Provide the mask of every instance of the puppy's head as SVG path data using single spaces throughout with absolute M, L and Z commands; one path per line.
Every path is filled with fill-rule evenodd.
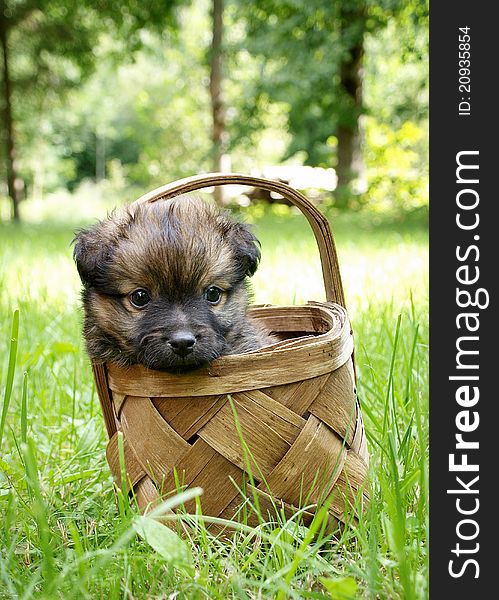
M 246 278 L 255 272 L 260 256 L 257 240 L 248 228 L 195 197 L 183 196 L 170 200 L 132 206 L 77 234 L 74 255 L 83 286 L 85 317 L 84 332 L 89 353 L 92 359 L 117 361 L 122 364 L 141 363 L 150 368 L 178 372 L 194 369 L 227 352 L 227 336 L 243 326 L 246 318 L 247 297 Z

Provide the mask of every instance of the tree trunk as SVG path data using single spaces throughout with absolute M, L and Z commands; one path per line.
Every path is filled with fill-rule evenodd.
M 338 204 L 347 205 L 350 191 L 350 184 L 356 180 L 361 180 L 365 178 L 365 169 L 362 152 L 360 123 L 359 119 L 362 112 L 363 102 L 363 91 L 362 70 L 364 51 L 364 25 L 365 14 L 362 4 L 351 12 L 346 9 L 342 10 L 342 21 L 344 29 L 344 37 L 351 41 L 345 49 L 348 53 L 347 60 L 341 65 L 340 76 L 340 84 L 343 100 L 343 114 L 338 125 L 337 134 L 338 143 L 336 172 L 338 179 L 337 187 L 338 191 L 337 196 Z M 355 34 L 352 30 L 352 23 L 356 29 Z
M 19 207 L 20 197 L 18 185 L 18 179 L 16 171 L 16 159 L 15 142 L 13 120 L 11 98 L 12 98 L 9 65 L 8 34 L 7 25 L 2 14 L 0 17 L 0 43 L 2 47 L 3 55 L 3 93 L 4 115 L 4 132 L 8 193 L 12 201 L 12 214 L 15 221 L 20 221 Z
M 213 123 L 212 135 L 213 147 L 213 168 L 214 172 L 221 172 L 223 169 L 223 157 L 226 145 L 225 118 L 225 110 L 222 87 L 222 65 L 223 61 L 222 54 L 223 22 L 223 0 L 213 0 L 212 15 L 213 30 L 212 37 L 210 68 L 210 92 Z M 220 186 L 215 188 L 214 195 L 215 200 L 219 205 L 223 205 L 223 187 Z

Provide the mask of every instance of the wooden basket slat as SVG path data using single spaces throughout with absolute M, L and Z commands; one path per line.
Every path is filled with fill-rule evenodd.
M 305 425 L 303 418 L 298 415 L 295 411 L 289 409 L 281 403 L 276 401 L 267 394 L 259 390 L 251 390 L 244 392 L 239 392 L 233 396 L 236 407 L 241 406 L 253 414 L 257 423 L 262 419 L 265 424 L 269 426 L 285 439 L 288 439 L 290 429 L 294 434 L 296 429 L 301 429 Z
M 361 457 L 352 450 L 347 452 L 344 468 L 339 475 L 335 489 L 335 494 L 333 499 L 332 508 L 340 520 L 345 520 L 345 513 L 350 514 L 359 510 L 360 503 L 360 509 L 368 503 L 368 493 L 366 477 L 367 466 Z
M 114 415 L 117 422 L 116 425 L 118 426 L 121 410 L 124 402 L 127 397 L 125 394 L 119 394 L 121 393 L 111 391 L 112 404 L 114 411 Z
M 277 333 L 281 331 L 314 331 L 317 335 L 324 334 L 331 330 L 331 320 L 324 318 L 319 318 L 314 315 L 311 310 L 304 312 L 297 311 L 297 314 L 289 315 L 269 315 L 265 317 L 256 313 L 255 317 L 264 322 L 266 327 L 271 331 Z
M 200 497 L 200 501 L 203 514 L 205 514 L 217 517 L 221 515 L 226 507 L 237 497 L 240 497 L 240 493 L 236 486 L 241 486 L 243 481 L 244 475 L 244 471 L 224 458 L 221 454 L 215 453 L 204 468 L 200 470 L 189 486 L 194 487 L 201 487 L 204 491 L 209 489 L 209 493 L 205 493 Z M 186 510 L 191 513 L 195 513 L 195 504 L 193 500 L 189 503 L 186 503 Z
M 248 448 L 252 458 L 264 475 L 268 475 L 278 462 L 278 457 L 287 451 L 300 432 L 300 426 L 296 423 L 299 418 L 295 415 L 289 420 L 277 416 L 274 411 L 275 407 L 271 404 L 270 410 L 261 403 L 256 402 L 243 394 L 234 394 L 232 398 L 236 409 L 237 417 L 244 441 Z M 228 402 L 198 433 L 201 438 L 234 464 L 244 469 L 246 460 L 241 447 L 241 438 L 236 426 L 231 406 Z M 268 398 L 269 402 L 275 402 Z
M 126 474 L 126 482 L 128 489 L 134 487 L 147 473 L 137 459 L 133 449 L 127 439 L 124 439 L 124 451 Z M 112 473 L 117 483 L 121 481 L 121 469 L 119 456 L 117 432 L 109 440 L 106 449 L 106 457 Z
M 319 394 L 330 376 L 330 372 L 312 379 L 308 379 L 297 383 L 283 385 L 265 389 L 266 394 L 289 408 L 298 415 L 303 415 L 307 411 L 314 400 Z
M 350 445 L 351 449 L 362 458 L 367 464 L 367 455 L 366 457 L 367 448 L 365 444 L 365 436 L 363 423 L 362 416 L 359 404 L 356 402 L 356 414 L 354 434 L 352 442 Z
M 159 414 L 149 398 L 145 399 L 132 396 L 128 396 L 122 408 L 121 415 L 121 422 L 124 435 L 138 456 L 140 455 L 143 468 L 156 480 L 160 480 L 164 476 L 168 474 L 183 454 L 189 450 L 190 445 L 169 426 Z
M 319 394 L 315 397 L 308 410 L 313 415 L 324 422 L 336 432 L 340 437 L 344 438 L 349 446 L 352 444 L 354 438 L 356 423 L 356 398 L 354 390 L 354 375 L 351 361 L 347 361 L 343 366 L 329 374 L 329 376 L 322 388 Z
M 312 416 L 308 420 L 295 441 L 289 450 L 259 488 L 265 490 L 267 485 L 273 494 L 287 503 L 296 506 L 302 506 L 304 502 L 313 503 L 326 498 L 339 476 L 345 462 L 346 450 L 342 441 L 321 421 Z M 303 469 L 304 463 L 309 468 Z
M 193 485 L 193 481 L 206 466 L 213 457 L 217 455 L 217 451 L 199 437 L 191 446 L 189 450 L 180 458 L 162 482 L 162 493 L 167 493 L 179 488 L 182 490 Z
M 230 394 L 234 392 L 265 388 L 319 376 L 339 368 L 353 353 L 353 342 L 350 338 L 345 344 L 335 340 L 324 340 L 319 344 L 294 348 L 293 359 L 287 358 L 286 350 L 257 354 L 240 355 L 245 365 L 237 365 L 239 359 L 235 356 L 228 356 L 223 358 L 223 372 L 219 371 L 222 359 L 215 360 L 210 367 L 200 371 L 195 375 L 167 375 L 162 372 L 152 371 L 141 366 L 122 367 L 111 363 L 108 368 L 109 387 L 112 391 L 131 396 L 143 395 L 145 385 L 150 397 L 179 397 Z M 295 367 L 303 364 L 303 373 L 298 373 Z M 266 361 L 261 359 L 268 358 L 273 360 Z
M 358 437 L 360 437 L 360 444 L 358 449 L 353 447 L 353 448 L 362 459 L 366 466 L 366 473 L 369 462 L 369 454 L 367 444 L 367 439 L 362 416 L 360 405 L 358 405 Z
M 134 487 L 133 492 L 136 498 L 138 504 L 144 512 L 155 506 L 160 501 L 160 497 L 158 490 L 153 481 L 149 476 L 144 476 Z
M 316 338 L 316 335 L 307 335 L 306 332 L 300 332 L 299 335 L 293 335 L 297 332 L 285 332 L 286 337 L 277 343 L 251 352 L 252 353 L 268 353 L 276 350 L 277 349 L 281 350 L 294 348 L 308 344 L 311 340 Z M 273 331 L 273 335 L 279 338 L 282 332 L 277 332 Z
M 109 439 L 117 432 L 115 417 L 112 406 L 111 395 L 108 382 L 107 369 L 105 364 L 93 362 L 92 365 L 92 369 L 97 392 L 99 398 Z
M 188 401 L 187 402 L 175 397 L 167 398 L 160 398 L 150 397 L 151 400 L 158 411 L 165 420 L 167 422 L 180 434 L 177 427 L 173 426 L 173 421 L 178 418 L 180 413 L 185 412 L 185 407 Z M 201 397 L 198 397 L 200 401 L 199 406 L 205 407 L 207 402 L 211 404 L 212 396 Z M 188 426 L 190 426 L 190 421 Z
M 153 398 L 152 400 L 155 407 L 162 416 L 169 424 L 183 439 L 188 440 L 194 435 L 223 407 L 227 400 L 226 394 L 219 396 L 202 396 L 189 399 L 169 398 Z

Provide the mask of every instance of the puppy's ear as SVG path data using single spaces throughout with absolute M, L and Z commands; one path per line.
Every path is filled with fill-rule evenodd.
M 98 225 L 90 229 L 78 231 L 73 241 L 74 245 L 73 255 L 81 281 L 85 287 L 94 286 L 102 269 L 102 265 L 106 260 L 106 256 L 108 252 L 107 245 L 103 243 L 99 235 L 99 227 Z
M 248 226 L 237 222 L 232 229 L 231 234 L 232 242 L 234 246 L 236 258 L 240 264 L 244 275 L 250 277 L 255 273 L 258 267 L 261 256 L 259 241 L 251 231 Z
M 112 257 L 113 249 L 118 241 L 119 233 L 119 226 L 113 214 L 105 220 L 88 229 L 78 231 L 73 241 L 74 245 L 73 255 L 81 281 L 85 287 L 97 287 L 104 282 L 107 266 Z

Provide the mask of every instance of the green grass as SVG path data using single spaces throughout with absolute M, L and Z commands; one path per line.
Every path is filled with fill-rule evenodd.
M 71 257 L 70 243 L 75 225 L 62 221 L 15 226 L 0 225 L 0 413 L 4 424 L 0 452 L 0 598 L 339 598 L 421 599 L 427 596 L 427 534 L 428 514 L 427 233 L 424 222 L 376 222 L 369 214 L 332 217 L 349 310 L 354 328 L 359 391 L 371 456 L 370 483 L 372 503 L 357 525 L 346 529 L 336 540 L 321 533 L 320 519 L 313 524 L 318 533 L 285 521 L 252 530 L 241 524 L 227 541 L 212 537 L 201 523 L 182 540 L 152 518 L 140 519 L 123 494 L 115 495 L 104 454 L 106 437 L 90 370 L 80 338 L 81 314 L 78 304 L 79 283 Z M 279 210 L 263 215 L 256 209 L 249 214 L 262 241 L 263 261 L 254 281 L 256 302 L 290 303 L 323 298 L 320 266 L 312 237 L 302 219 Z M 14 315 L 19 310 L 18 335 Z

